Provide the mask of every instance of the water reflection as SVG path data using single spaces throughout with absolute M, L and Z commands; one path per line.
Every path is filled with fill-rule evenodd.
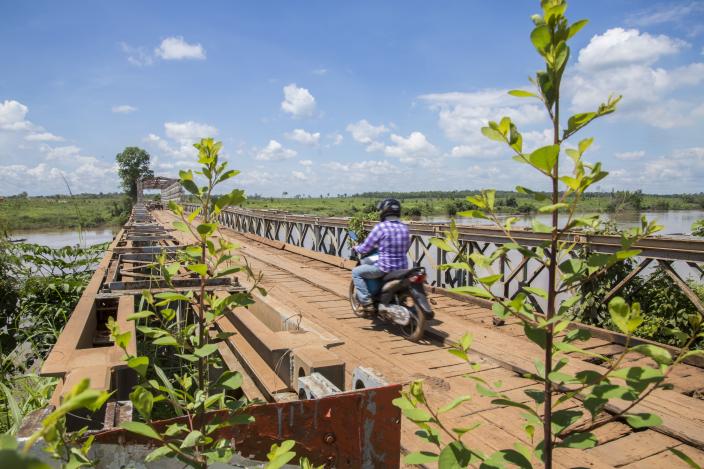
M 609 213 L 601 214 L 602 218 L 608 220 L 612 221 L 620 228 L 627 228 L 639 225 L 641 216 L 644 215 L 650 220 L 656 220 L 659 224 L 665 226 L 659 234 L 663 235 L 690 234 L 692 223 L 700 219 L 704 219 L 704 210 L 673 210 L 671 211 L 647 212 L 625 211 L 614 213 Z M 530 226 L 533 220 L 537 220 L 545 224 L 550 224 L 552 217 L 548 214 L 532 214 L 530 215 L 514 215 L 519 217 L 519 221 L 515 225 L 522 226 Z M 455 221 L 459 224 L 487 224 L 487 220 L 457 217 Z M 421 221 L 438 222 L 444 222 L 448 221 L 448 217 L 440 216 L 423 217 Z
M 119 227 L 107 227 L 105 228 L 96 228 L 80 231 L 75 229 L 63 230 L 42 230 L 20 231 L 12 232 L 11 239 L 22 239 L 29 243 L 44 245 L 52 248 L 56 248 L 79 245 L 83 247 L 105 242 L 112 241 L 115 234 L 119 231 Z

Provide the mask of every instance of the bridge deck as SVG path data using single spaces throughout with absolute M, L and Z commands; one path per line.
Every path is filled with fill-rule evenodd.
M 417 345 L 404 340 L 392 328 L 354 316 L 347 300 L 349 269 L 320 260 L 321 255 L 307 256 L 300 251 L 291 252 L 225 228 L 222 234 L 241 245 L 241 253 L 255 270 L 264 273 L 263 284 L 269 295 L 320 328 L 340 338 L 344 343 L 330 348 L 346 364 L 347 382 L 351 379 L 351 370 L 358 365 L 371 366 L 392 382 L 406 383 L 414 379 L 424 379 L 428 397 L 434 408 L 444 404 L 461 394 L 472 394 L 472 399 L 445 416 L 450 426 L 466 426 L 474 422 L 481 422 L 481 427 L 465 437 L 472 447 L 488 452 L 505 448 L 518 439 L 525 440 L 521 420 L 514 409 L 499 406 L 475 392 L 473 382 L 463 376 L 469 373 L 493 383 L 500 382 L 502 391 L 516 399 L 529 401 L 524 391 L 538 384 L 520 375 L 534 369 L 533 358 L 539 356 L 539 348 L 522 337 L 521 327 L 514 322 L 500 328 L 492 327 L 490 309 L 440 294 L 429 295 L 435 303 L 436 317 L 428 339 Z M 664 418 L 660 428 L 636 432 L 620 421 L 606 424 L 595 431 L 600 445 L 587 451 L 560 449 L 559 467 L 661 467 L 666 464 L 674 468 L 687 466 L 668 450 L 676 447 L 704 465 L 704 400 L 687 396 L 704 388 L 704 371 L 693 366 L 683 364 L 673 372 L 674 390 L 655 393 L 640 407 L 644 411 L 654 411 Z M 481 364 L 479 371 L 473 372 L 460 360 L 447 352 L 449 340 L 458 338 L 467 330 L 474 335 L 472 359 Z M 402 445 L 404 452 L 428 448 L 414 433 L 416 428 L 405 420 L 402 425 Z M 592 337 L 583 347 L 605 355 L 618 353 L 622 346 Z M 170 212 L 154 212 L 155 218 L 168 228 L 174 218 Z M 575 358 L 571 365 L 574 370 L 600 367 Z M 184 234 L 177 231 L 174 235 L 182 242 L 193 242 Z M 565 402 L 565 408 L 577 406 L 578 402 Z

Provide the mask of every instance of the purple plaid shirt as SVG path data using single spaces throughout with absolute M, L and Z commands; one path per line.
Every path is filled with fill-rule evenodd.
M 394 270 L 407 269 L 408 263 L 406 254 L 410 246 L 410 238 L 408 228 L 405 224 L 399 221 L 383 221 L 376 225 L 363 243 L 356 247 L 357 252 L 365 254 L 371 251 L 376 247 L 379 252 L 379 260 L 376 265 L 384 272 L 389 272 Z

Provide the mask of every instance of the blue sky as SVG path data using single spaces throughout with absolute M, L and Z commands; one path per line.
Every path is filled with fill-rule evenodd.
M 126 146 L 137 145 L 151 152 L 155 173 L 169 176 L 194 164 L 193 140 L 209 134 L 223 141 L 225 157 L 243 173 L 235 183 L 251 192 L 269 195 L 351 193 L 368 190 L 509 189 L 518 184 L 542 188 L 542 181 L 513 162 L 499 144 L 483 139 L 478 130 L 488 119 L 497 120 L 508 113 L 519 125 L 530 148 L 549 143 L 545 114 L 532 102 L 506 96 L 506 90 L 528 86 L 526 78 L 541 66 L 528 38 L 539 1 L 474 1 L 441 2 L 200 2 L 5 2 L 1 5 L 0 58 L 4 66 L 0 78 L 0 196 L 26 191 L 33 195 L 66 193 L 64 176 L 76 192 L 107 192 L 119 189 L 113 157 Z M 591 20 L 574 41 L 564 92 L 564 114 L 592 110 L 612 92 L 625 95 L 619 112 L 588 128 L 581 136 L 597 139 L 588 159 L 602 162 L 611 173 L 600 189 L 642 189 L 647 192 L 700 192 L 704 186 L 704 10 L 703 1 L 597 0 L 571 2 L 568 18 Z

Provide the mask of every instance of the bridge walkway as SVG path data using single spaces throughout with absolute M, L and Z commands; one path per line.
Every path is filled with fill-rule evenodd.
M 381 373 L 391 382 L 407 383 L 415 379 L 424 379 L 426 392 L 433 407 L 442 406 L 461 394 L 471 394 L 473 398 L 445 416 L 450 427 L 466 426 L 479 421 L 482 426 L 465 437 L 472 447 L 487 452 L 503 449 L 513 441 L 526 439 L 521 420 L 515 410 L 497 405 L 475 391 L 473 382 L 465 377 L 468 373 L 499 385 L 501 391 L 518 400 L 529 402 L 524 390 L 537 386 L 536 382 L 522 377 L 522 373 L 534 370 L 533 359 L 539 355 L 539 348 L 522 337 L 521 327 L 514 322 L 500 328 L 491 327 L 491 312 L 488 308 L 437 293 L 430 294 L 437 317 L 426 340 L 416 344 L 403 340 L 394 329 L 356 316 L 351 312 L 347 297 L 349 285 L 349 270 L 335 263 L 278 248 L 275 244 L 222 227 L 221 234 L 240 245 L 240 255 L 245 257 L 254 271 L 263 273 L 262 285 L 270 296 L 302 315 L 304 319 L 340 338 L 344 343 L 329 348 L 346 364 L 347 381 L 351 380 L 351 370 L 359 365 L 370 366 Z M 668 450 L 675 446 L 700 463 L 704 460 L 704 401 L 687 396 L 704 387 L 704 374 L 701 369 L 688 365 L 683 365 L 674 371 L 675 390 L 654 394 L 642 407 L 662 415 L 664 422 L 661 428 L 636 432 L 619 421 L 606 424 L 595 431 L 600 445 L 587 451 L 559 449 L 559 467 L 661 467 L 666 464 L 674 468 L 687 467 Z M 479 371 L 473 371 L 459 359 L 448 353 L 449 343 L 468 331 L 474 336 L 471 358 L 480 365 Z M 402 424 L 402 449 L 407 452 L 431 448 L 415 435 L 416 427 L 405 420 Z M 618 353 L 623 348 L 604 339 L 593 338 L 580 346 L 606 355 Z M 152 213 L 167 228 L 175 218 L 169 211 Z M 599 367 L 594 364 L 576 359 L 571 370 Z M 173 236 L 184 242 L 193 242 L 186 233 L 174 232 Z M 575 407 L 579 402 L 565 402 L 565 408 Z

